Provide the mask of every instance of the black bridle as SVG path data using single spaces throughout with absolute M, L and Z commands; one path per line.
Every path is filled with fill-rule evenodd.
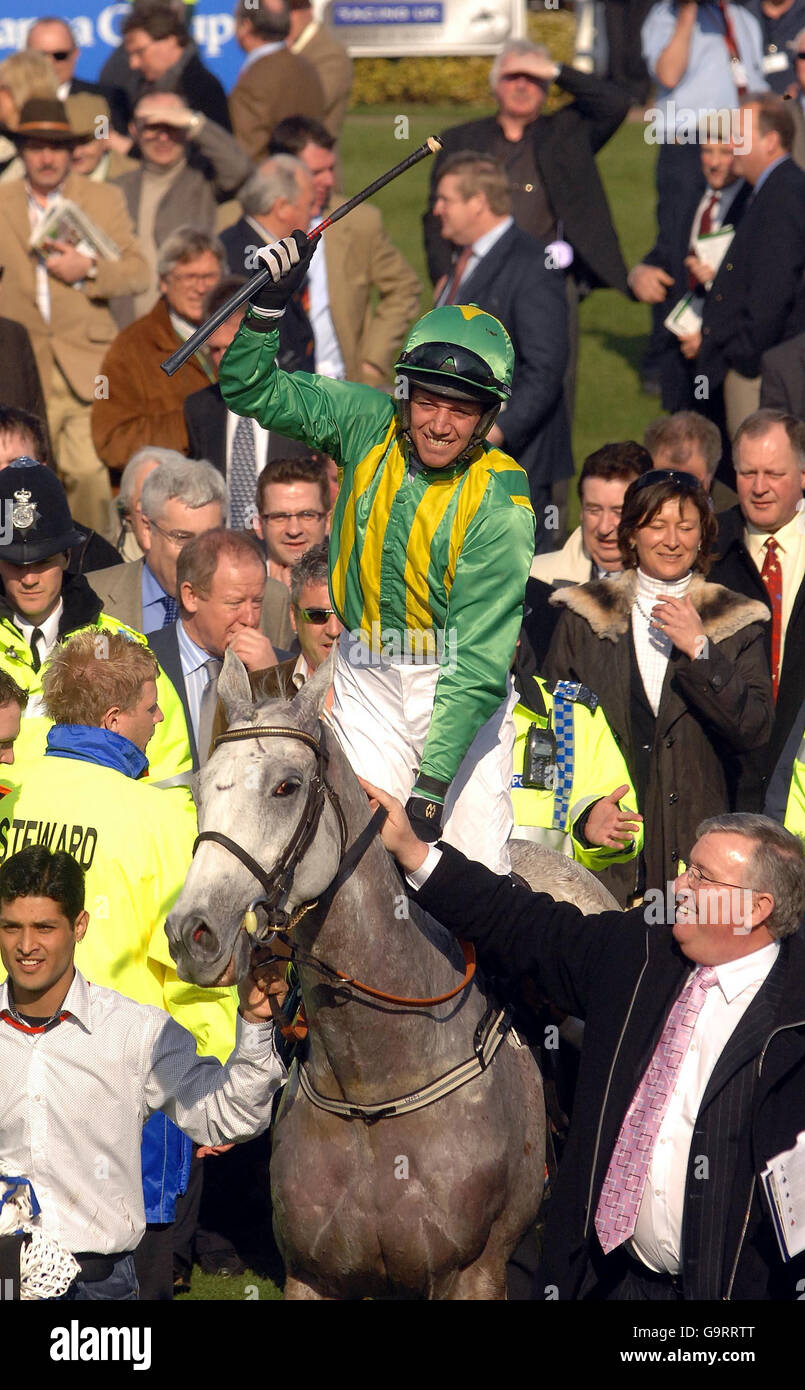
M 329 757 L 326 747 L 323 725 L 320 740 L 303 730 L 279 726 L 256 726 L 226 731 L 215 739 L 214 749 L 224 742 L 238 742 L 244 739 L 267 737 L 291 738 L 306 744 L 316 754 L 316 763 L 301 816 L 282 854 L 270 874 L 234 840 L 217 831 L 203 831 L 198 834 L 193 847 L 193 856 L 201 842 L 212 841 L 226 849 L 248 869 L 264 890 L 264 896 L 254 899 L 247 910 L 254 924 L 250 931 L 254 944 L 262 944 L 276 933 L 288 932 L 294 924 L 286 906 L 296 870 L 314 839 L 325 804 L 329 800 L 337 816 L 340 840 L 339 870 L 317 904 L 321 906 L 325 898 L 327 906 L 358 863 L 385 820 L 386 812 L 380 807 L 347 852 L 348 829 L 339 797 L 327 781 L 326 772 Z M 257 931 L 255 912 L 258 906 L 264 909 L 268 925 L 268 932 Z

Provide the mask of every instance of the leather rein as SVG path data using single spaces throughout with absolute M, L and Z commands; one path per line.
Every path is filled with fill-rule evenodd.
M 243 864 L 262 887 L 264 895 L 252 900 L 240 923 L 251 939 L 253 950 L 270 945 L 277 936 L 288 936 L 305 914 L 317 906 L 327 912 L 334 896 L 349 878 L 382 826 L 387 813 L 381 806 L 347 850 L 348 830 L 345 816 L 337 794 L 325 779 L 328 756 L 323 735 L 319 740 L 305 731 L 281 726 L 265 725 L 225 731 L 214 740 L 214 751 L 222 743 L 265 737 L 291 738 L 303 743 L 316 754 L 316 763 L 301 816 L 280 858 L 270 873 L 234 840 L 217 831 L 201 831 L 193 845 L 193 856 L 201 842 L 210 841 L 223 847 Z M 336 812 L 340 838 L 340 861 L 337 873 L 320 898 L 302 905 L 292 914 L 286 910 L 295 872 L 314 839 L 327 800 Z M 476 966 L 475 951 L 471 943 L 461 942 L 465 966 L 464 977 L 455 988 L 438 996 L 419 998 L 397 996 L 370 986 L 328 965 L 288 941 L 291 957 L 320 971 L 342 984 L 380 1001 L 403 1007 L 429 1007 L 446 1002 L 462 992 L 474 977 Z M 260 929 L 257 918 L 257 907 L 264 909 L 268 929 Z

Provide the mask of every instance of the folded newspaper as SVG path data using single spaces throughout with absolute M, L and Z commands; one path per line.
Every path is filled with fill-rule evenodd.
M 59 195 L 53 202 L 39 223 L 30 240 L 31 249 L 40 251 L 46 243 L 56 241 L 67 242 L 84 255 L 111 261 L 120 260 L 120 250 L 116 243 L 89 218 L 87 214 L 74 202 Z

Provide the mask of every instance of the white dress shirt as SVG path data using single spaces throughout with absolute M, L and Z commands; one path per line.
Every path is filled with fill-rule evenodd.
M 33 650 L 33 632 L 37 626 L 43 636 L 37 640 L 37 650 L 40 661 L 40 668 L 50 656 L 58 641 L 59 624 L 63 610 L 63 600 L 60 598 L 52 613 L 41 623 L 35 624 L 18 613 L 13 613 L 13 622 L 22 635 L 27 645 Z M 25 711 L 25 717 L 33 717 L 43 714 L 43 698 L 41 694 L 29 696 Z
M 188 634 L 180 617 L 177 622 L 176 629 L 182 672 L 184 678 L 188 710 L 191 720 L 194 738 L 198 745 L 199 726 L 202 696 L 211 678 L 205 664 L 212 658 L 212 654 L 201 648 Z
M 708 990 L 693 1030 L 663 1122 L 658 1133 L 631 1244 L 635 1254 L 654 1272 L 678 1274 L 685 1190 L 691 1140 L 699 1109 L 712 1073 L 730 1037 L 774 965 L 780 946 L 776 941 L 741 958 L 715 967 L 719 984 Z M 720 1181 L 719 1175 L 710 1173 L 707 1181 Z
M 91 984 L 77 971 L 62 1007 L 72 1016 L 44 1033 L 27 1033 L 0 1017 L 0 1072 L 3 1078 L 3 1104 L 0 1113 L 0 1172 L 30 1178 L 41 1207 L 42 1229 L 71 1251 L 114 1254 L 135 1249 L 145 1230 L 140 1148 L 143 1123 L 152 1113 L 161 1110 L 197 1143 L 213 1145 L 251 1137 L 264 1131 L 270 1122 L 271 1097 L 287 1073 L 274 1048 L 273 1025 L 248 1023 L 238 1015 L 235 1048 L 225 1068 L 213 1057 L 197 1057 L 194 1037 L 159 1008 L 139 1004 L 112 990 Z M 9 1006 L 8 983 L 0 985 L 0 1012 Z
M 772 534 L 777 544 L 777 556 L 782 572 L 782 591 L 780 665 L 782 666 L 787 629 L 797 593 L 805 578 L 805 511 L 800 511 L 787 523 L 777 531 L 772 533 L 747 522 L 744 533 L 744 541 L 751 558 L 760 573 L 767 553 L 766 541 Z
M 314 252 L 309 265 L 307 280 L 310 299 L 309 317 L 314 337 L 315 373 L 337 380 L 346 380 L 346 369 L 330 311 L 329 300 L 329 288 L 325 252 L 322 240 Z M 316 226 L 321 219 L 320 215 L 311 219 L 309 230 Z
M 37 251 L 35 263 L 35 294 L 36 304 L 44 323 L 50 324 L 51 308 L 50 283 L 45 259 L 41 251 Z M 50 211 L 52 204 L 60 199 L 61 195 L 57 189 L 46 195 L 44 205 L 34 195 L 26 182 L 30 230 L 32 235 L 36 232 L 40 224 Z
M 494 246 L 509 229 L 513 224 L 514 220 L 512 216 L 507 216 L 498 224 L 489 231 L 476 239 L 471 246 L 471 251 L 460 280 L 458 284 L 454 302 L 460 302 L 458 291 L 478 265 L 483 257 L 488 254 Z M 444 302 L 452 283 L 452 272 L 448 272 L 447 279 L 439 298 L 438 302 L 439 306 Z
M 744 183 L 744 179 L 740 179 L 720 190 L 713 189 L 708 186 L 701 198 L 692 222 L 690 237 L 691 245 L 699 233 L 703 213 L 711 198 L 715 194 L 718 200 L 711 213 L 711 231 L 719 230 L 723 227 L 729 225 L 729 211 L 737 195 Z

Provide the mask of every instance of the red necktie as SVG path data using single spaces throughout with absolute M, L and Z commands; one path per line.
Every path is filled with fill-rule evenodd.
M 779 547 L 775 539 L 771 536 L 765 543 L 766 553 L 761 573 L 761 577 L 768 593 L 772 614 L 771 639 L 771 669 L 774 701 L 776 702 L 778 692 L 782 626 L 782 570 L 777 554 Z
M 703 209 L 699 225 L 698 236 L 709 234 L 712 230 L 713 216 L 720 202 L 720 192 L 712 192 Z M 688 285 L 690 291 L 695 292 L 702 288 L 695 276 L 689 270 L 688 275 Z M 696 254 L 695 248 L 691 247 L 692 254 Z
M 447 294 L 443 301 L 444 305 L 454 303 L 458 290 L 469 260 L 472 254 L 472 245 L 463 248 L 455 263 L 452 276 Z
M 668 1016 L 660 1038 L 623 1121 L 604 1180 L 595 1218 L 595 1228 L 605 1255 L 630 1238 L 634 1231 L 655 1144 L 684 1058 L 689 1048 L 696 1021 L 709 989 L 718 983 L 715 970 L 710 966 L 693 971 Z

